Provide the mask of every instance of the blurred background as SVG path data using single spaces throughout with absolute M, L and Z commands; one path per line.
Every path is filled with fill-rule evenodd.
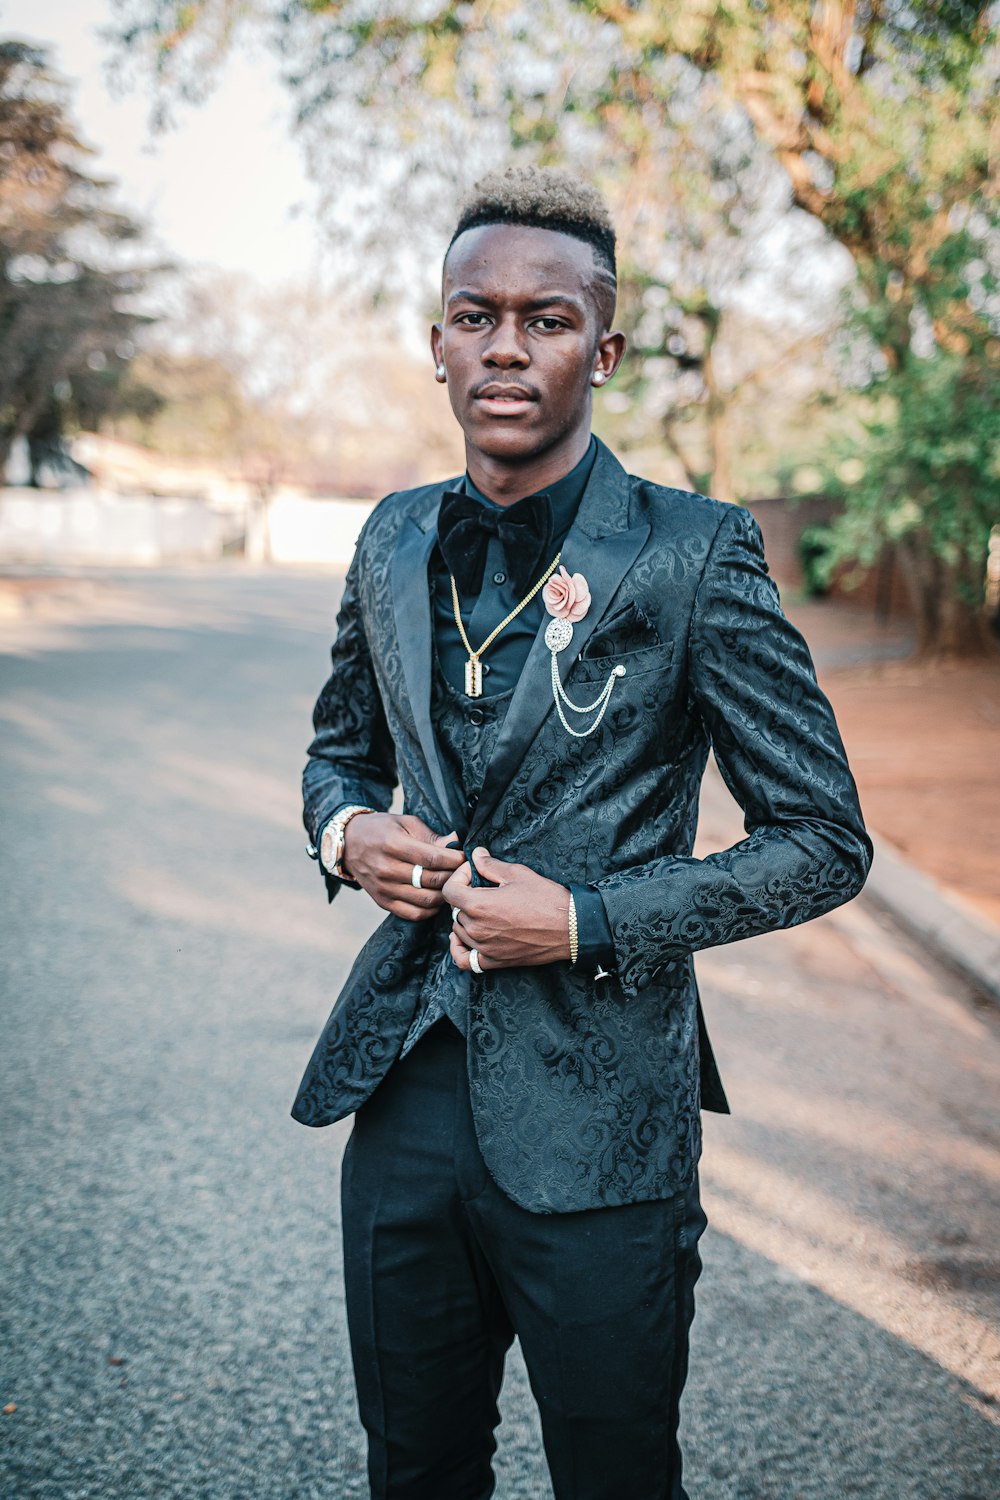
M 698 969 L 736 1115 L 709 1125 L 707 1281 L 687 1416 L 694 1496 L 993 1500 L 998 1459 L 1000 840 L 1000 15 L 977 0 L 707 0 L 682 5 L 611 0 L 0 0 L 0 653 L 6 921 L 8 1276 L 0 1470 L 10 1495 L 351 1496 L 366 1493 L 337 1286 L 336 1131 L 305 1134 L 286 1119 L 295 1081 L 373 910 L 350 893 L 329 912 L 296 839 L 298 774 L 347 562 L 369 508 L 385 492 L 462 472 L 462 441 L 426 350 L 444 252 L 464 189 L 508 161 L 567 166 L 605 191 L 617 225 L 625 367 L 596 403 L 596 429 L 633 472 L 752 508 L 788 613 L 806 634 L 843 731 L 878 854 L 866 895 L 816 925 L 705 956 Z M 502 1496 L 547 1494 L 530 1401 L 515 1357 L 500 1456 Z M 702 849 L 740 838 L 741 820 L 714 772 L 704 784 Z

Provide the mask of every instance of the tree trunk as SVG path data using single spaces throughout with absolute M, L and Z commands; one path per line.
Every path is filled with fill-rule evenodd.
M 683 468 L 691 492 L 700 493 L 702 489 L 704 476 L 699 475 L 691 460 L 690 455 L 686 453 L 678 438 L 675 425 L 670 417 L 665 417 L 662 424 L 662 430 L 664 438 L 668 446 Z
M 982 598 L 982 580 L 985 576 L 985 560 L 977 578 L 973 565 L 950 564 L 934 554 L 926 540 L 918 534 L 910 534 L 897 544 L 903 574 L 913 607 L 917 630 L 915 657 L 920 660 L 967 658 L 993 654 L 996 648 L 991 638 Z
M 0 488 L 6 483 L 6 468 L 11 452 L 16 433 L 14 428 L 0 427 Z
M 711 350 L 704 363 L 703 372 L 708 393 L 707 416 L 711 471 L 708 484 L 708 493 L 718 500 L 733 501 L 732 448 L 728 402 L 717 386 Z

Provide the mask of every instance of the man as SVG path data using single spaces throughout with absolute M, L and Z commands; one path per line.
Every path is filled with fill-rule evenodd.
M 616 373 L 626 342 L 613 328 L 616 242 L 606 208 L 596 192 L 554 171 L 513 170 L 484 180 L 464 208 L 444 261 L 442 318 L 431 333 L 434 360 L 466 439 L 465 478 L 388 496 L 365 524 L 345 586 L 331 676 L 319 698 L 305 779 L 305 822 L 333 898 L 343 883 L 362 887 L 389 915 L 360 953 L 306 1070 L 293 1115 L 315 1127 L 357 1112 L 342 1174 L 347 1310 L 373 1497 L 412 1500 L 483 1500 L 493 1492 L 491 1461 L 504 1354 L 516 1334 L 529 1372 L 557 1500 L 676 1500 L 684 1495 L 676 1428 L 698 1272 L 700 1107 L 727 1110 L 694 983 L 693 951 L 808 920 L 857 894 L 872 856 L 832 711 L 817 687 L 806 645 L 784 618 L 748 511 L 630 477 L 590 431 L 592 393 Z M 746 815 L 746 839 L 701 861 L 691 856 L 699 786 L 709 746 Z M 387 812 L 398 782 L 405 812 Z

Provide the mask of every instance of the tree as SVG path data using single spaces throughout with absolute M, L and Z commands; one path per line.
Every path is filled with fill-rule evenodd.
M 326 186 L 321 213 L 338 247 L 353 246 L 359 273 L 376 299 L 397 294 L 400 281 L 432 288 L 428 271 L 439 259 L 459 194 L 485 169 L 508 161 L 512 151 L 542 164 L 575 163 L 605 187 L 621 227 L 620 297 L 622 322 L 635 333 L 632 358 L 598 416 L 603 431 L 633 447 L 648 445 L 652 433 L 672 451 L 685 483 L 729 498 L 743 487 L 736 432 L 761 422 L 739 420 L 762 399 L 770 371 L 817 342 L 831 309 L 774 313 L 782 299 L 767 287 L 769 237 L 788 216 L 788 187 L 742 116 L 719 108 L 716 88 L 688 63 L 666 55 L 649 68 L 640 93 L 631 83 L 632 52 L 615 28 L 595 21 L 569 0 L 533 0 L 514 6 L 444 7 L 421 22 L 414 6 L 290 5 L 249 14 L 220 0 L 176 9 L 157 0 L 129 0 L 119 7 L 124 54 L 150 60 L 163 97 L 202 98 L 223 50 L 249 21 L 269 26 L 297 100 L 300 132 L 315 180 Z M 748 369 L 740 300 L 755 281 L 771 327 Z M 801 216 L 785 240 L 806 240 Z
M 996 19 L 993 7 L 964 0 L 866 0 L 761 4 L 740 0 L 695 9 L 656 4 L 639 8 L 597 0 L 586 7 L 632 37 L 636 72 L 663 50 L 674 51 L 718 79 L 723 92 L 739 103 L 787 173 L 795 202 L 849 252 L 856 267 L 859 297 L 853 314 L 879 352 L 867 379 L 875 412 L 852 458 L 863 476 L 842 490 L 844 517 L 829 533 L 830 561 L 873 560 L 885 541 L 896 541 L 918 618 L 922 653 L 967 652 L 988 645 L 982 592 L 990 530 L 1000 516 L 995 460 L 1000 443 L 1000 406 L 987 398 L 1000 373 L 999 224 L 994 138 L 998 125 Z
M 662 86 L 656 104 L 645 102 L 639 120 L 627 123 L 595 100 L 592 119 L 603 140 L 606 189 L 616 208 L 622 251 L 619 272 L 620 314 L 629 331 L 631 357 L 611 401 L 619 401 L 621 388 L 635 391 L 638 408 L 657 418 L 660 434 L 681 461 L 691 486 L 728 500 L 746 492 L 747 473 L 737 432 L 745 415 L 759 427 L 764 403 L 773 410 L 776 400 L 787 414 L 789 390 L 777 391 L 774 377 L 795 361 L 802 370 L 831 334 L 835 304 L 833 294 L 817 295 L 815 283 L 798 286 L 792 268 L 796 256 L 814 256 L 818 238 L 802 215 L 789 214 L 787 185 L 740 115 L 718 109 L 713 84 L 667 60 L 674 87 Z M 810 390 L 822 378 L 814 370 Z
M 0 42 L 0 474 L 16 437 L 26 435 L 34 448 L 55 444 L 68 422 L 75 420 L 94 427 L 114 405 L 122 375 L 136 352 L 136 334 L 152 320 L 135 305 L 154 267 L 123 261 L 122 248 L 139 244 L 141 226 L 109 203 L 111 183 L 84 170 L 87 153 L 68 118 L 65 87 L 50 72 L 43 52 L 17 41 Z
M 324 284 L 312 281 L 262 289 L 249 278 L 205 271 L 177 280 L 172 305 L 133 362 L 113 425 L 115 433 L 166 454 L 207 458 L 251 487 L 263 515 L 278 484 L 290 483 L 342 494 L 380 493 L 454 470 L 461 461 L 443 391 L 426 377 L 426 361 L 403 346 L 392 320 L 376 312 L 363 313 Z M 419 455 L 414 452 L 413 429 L 422 433 Z
M 953 353 L 939 351 L 928 357 L 909 359 L 902 370 L 878 381 L 858 438 L 834 445 L 827 489 L 846 503 L 842 516 L 820 536 L 825 545 L 823 571 L 827 577 L 844 563 L 876 564 L 884 542 L 893 544 L 912 589 L 918 627 L 919 654 L 958 654 L 970 648 L 970 629 L 988 631 L 983 607 L 986 569 L 982 538 L 1000 518 L 1000 468 L 996 438 L 1000 429 L 1000 385 L 982 365 Z
M 612 180 L 625 162 L 642 192 L 655 182 L 664 119 L 676 128 L 679 81 L 689 69 L 712 91 L 697 93 L 726 131 L 727 109 L 740 111 L 786 176 L 791 199 L 850 259 L 882 365 L 872 378 L 907 381 L 910 360 L 948 355 L 965 363 L 964 392 L 995 377 L 1000 361 L 995 275 L 976 276 L 976 266 L 990 265 L 998 229 L 995 155 L 990 143 L 998 121 L 996 22 L 992 6 L 972 0 L 713 0 L 695 7 L 657 0 L 639 6 L 620 0 L 522 0 L 516 5 L 369 3 L 356 0 L 280 0 L 253 12 L 229 0 L 121 0 L 125 48 L 148 51 L 164 90 L 195 93 L 206 85 L 220 45 L 262 15 L 284 57 L 306 137 L 316 152 L 317 122 L 337 116 L 341 149 L 402 143 L 408 168 L 391 181 L 394 199 L 413 208 L 428 153 L 442 154 L 438 127 L 451 132 L 453 162 L 463 162 L 495 141 L 489 125 L 470 133 L 469 124 L 503 116 L 513 145 L 543 158 L 556 149 L 585 168 L 595 162 L 595 142 L 610 146 Z M 942 509 L 941 523 L 915 529 L 907 555 L 908 579 L 922 619 L 941 621 L 927 639 L 927 649 L 970 649 L 982 640 L 980 610 L 966 583 L 985 558 L 989 526 L 981 515 L 961 532 L 962 557 L 956 557 L 947 513 L 959 488 L 948 482 L 924 500 Z M 711 386 L 720 308 L 712 294 L 676 300 L 681 315 L 700 324 L 702 397 L 711 422 L 724 409 Z M 852 489 L 845 497 L 849 520 L 839 537 L 880 541 L 879 516 Z M 907 405 L 903 386 L 883 407 L 900 415 Z M 949 593 L 949 609 L 937 611 L 928 589 Z M 367 190 L 378 191 L 379 173 L 368 173 Z

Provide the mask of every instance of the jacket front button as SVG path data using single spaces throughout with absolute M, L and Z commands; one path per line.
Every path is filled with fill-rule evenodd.
M 470 711 L 468 718 L 471 725 L 480 726 L 484 721 L 484 714 L 480 709 L 475 708 Z
M 476 795 L 472 795 L 467 799 L 466 804 L 467 811 L 471 814 L 475 811 L 478 802 L 478 798 Z

